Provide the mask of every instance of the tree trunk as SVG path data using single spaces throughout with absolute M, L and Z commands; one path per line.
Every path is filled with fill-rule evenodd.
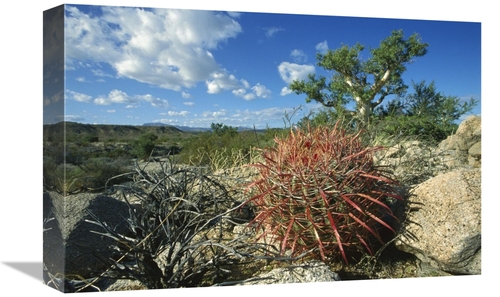
M 365 126 L 369 124 L 369 120 L 371 113 L 371 101 L 366 101 L 360 100 L 357 102 L 358 106 L 358 111 L 361 122 L 362 125 Z

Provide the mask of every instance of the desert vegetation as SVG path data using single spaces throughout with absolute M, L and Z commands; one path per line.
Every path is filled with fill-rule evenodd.
M 291 88 L 323 104 L 324 108 L 298 120 L 284 114 L 284 128 L 240 130 L 222 123 L 212 123 L 210 130 L 199 132 L 186 132 L 170 127 L 105 127 L 66 123 L 66 140 L 60 139 L 62 123 L 44 128 L 44 189 L 69 195 L 84 191 L 115 194 L 126 202 L 130 210 L 128 217 L 124 218 L 125 230 L 118 231 L 90 212 L 86 223 L 100 227 L 99 234 L 115 241 L 108 251 L 93 251 L 109 268 L 104 271 L 97 271 L 74 291 L 95 286 L 101 279 L 131 279 L 139 281 L 144 288 L 166 288 L 241 284 L 284 262 L 297 262 L 315 259 L 327 263 L 345 279 L 415 277 L 414 257 L 392 249 L 391 241 L 399 235 L 395 222 L 405 219 L 394 214 L 396 208 L 404 208 L 407 192 L 415 183 L 433 174 L 429 161 L 421 153 L 395 167 L 378 163 L 376 156 L 393 145 L 417 141 L 433 146 L 453 133 L 461 116 L 471 111 L 477 102 L 461 103 L 457 98 L 439 93 L 434 83 L 413 83 L 414 93 L 408 94 L 400 76 L 411 57 L 424 55 L 426 46 L 415 34 L 405 41 L 401 31 L 396 31 L 382 43 L 380 49 L 372 51 L 373 59 L 364 62 L 357 59 L 362 46 L 346 47 L 318 56 L 319 65 L 336 72 L 328 84 L 326 78 L 310 77 L 308 82 L 293 82 Z M 380 104 L 391 93 L 400 98 L 385 105 Z M 356 109 L 348 110 L 349 100 L 355 101 Z M 245 232 L 234 232 L 235 226 L 245 226 Z M 398 48 L 391 55 L 387 55 L 387 48 Z M 376 76 L 371 84 L 366 83 L 369 75 Z

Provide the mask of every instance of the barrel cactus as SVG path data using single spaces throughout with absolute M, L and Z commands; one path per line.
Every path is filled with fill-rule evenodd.
M 333 127 L 323 126 L 292 131 L 287 137 L 275 139 L 276 145 L 270 148 L 259 149 L 262 158 L 260 162 L 248 165 L 257 169 L 259 173 L 256 179 L 246 186 L 251 195 L 248 201 L 256 207 L 255 219 L 250 223 L 256 225 L 261 232 L 259 237 L 272 238 L 279 246 L 282 254 L 297 256 L 312 250 L 312 255 L 324 261 L 331 261 L 341 258 L 346 264 L 356 256 L 376 253 L 375 248 L 386 242 L 385 230 L 391 234 L 395 233 L 388 220 L 395 218 L 391 210 L 390 203 L 404 198 L 398 193 L 398 182 L 373 162 L 374 153 L 384 148 L 364 145 L 359 134 L 349 133 L 337 124 Z

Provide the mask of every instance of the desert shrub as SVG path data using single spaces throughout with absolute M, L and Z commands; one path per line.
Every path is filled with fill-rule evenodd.
M 259 177 L 247 187 L 252 194 L 248 201 L 255 204 L 257 211 L 253 222 L 262 232 L 259 237 L 269 237 L 280 244 L 281 253 L 289 253 L 293 256 L 314 249 L 316 257 L 324 261 L 331 261 L 341 257 L 345 263 L 361 255 L 374 255 L 376 248 L 386 243 L 385 232 L 394 233 L 389 221 L 394 218 L 389 204 L 403 199 L 398 192 L 398 184 L 383 168 L 376 166 L 373 160 L 373 154 L 383 147 L 371 147 L 364 145 L 359 133 L 353 135 L 336 125 L 332 128 L 321 126 L 293 131 L 285 138 L 276 138 L 276 147 L 259 150 L 264 161 L 249 165 L 259 170 Z
M 95 283 L 100 279 L 137 279 L 148 289 L 225 285 L 228 281 L 245 282 L 233 274 L 231 270 L 240 265 L 244 265 L 248 260 L 263 256 L 268 249 L 265 245 L 252 243 L 244 233 L 228 239 L 228 233 L 223 220 L 241 206 L 231 198 L 229 191 L 220 183 L 196 167 L 178 167 L 169 159 L 165 161 L 155 161 L 161 170 L 148 171 L 149 162 L 144 166 L 135 165 L 133 181 L 129 186 L 114 186 L 115 190 L 129 206 L 130 214 L 125 220 L 128 231 L 124 232 L 103 222 L 94 213 L 89 213 L 91 217 L 87 222 L 102 227 L 102 233 L 97 233 L 114 239 L 115 243 L 105 251 L 89 249 L 110 267 L 105 272 L 95 271 L 96 277 L 88 280 L 88 284 L 80 290 Z M 132 204 L 131 197 L 141 202 Z M 113 254 L 109 257 L 102 257 L 109 252 Z
M 129 166 L 129 160 L 122 158 L 111 159 L 109 158 L 102 157 L 98 158 L 93 158 L 88 160 L 79 166 L 79 167 L 85 174 L 79 178 L 82 179 L 82 187 L 85 189 L 98 189 L 103 190 L 109 180 L 114 177 L 130 171 Z M 119 179 L 114 179 L 114 183 L 118 183 L 126 181 L 126 178 Z
M 44 189 L 52 190 L 56 191 L 65 195 L 73 193 L 81 190 L 84 188 L 85 172 L 76 166 L 65 164 L 59 164 L 51 163 L 51 161 L 44 158 L 44 172 L 43 176 L 44 184 Z
M 61 163 L 56 162 L 53 157 L 49 156 L 43 156 L 43 183 L 44 189 L 62 189 L 61 185 L 62 185 L 61 181 L 64 180 L 64 169 L 63 171 L 64 166 L 61 165 Z
M 112 159 L 103 157 L 90 159 L 77 165 L 66 163 L 56 164 L 51 157 L 44 156 L 43 171 L 44 186 L 46 189 L 53 190 L 66 194 L 70 194 L 82 191 L 90 191 L 103 190 L 107 184 L 108 180 L 116 176 L 130 171 L 129 166 L 129 161 L 122 158 Z M 118 183 L 126 181 L 125 177 L 119 179 L 115 178 L 113 182 Z
M 209 151 L 199 151 L 198 156 L 199 158 L 208 159 L 208 165 L 212 172 L 217 172 L 226 171 L 229 169 L 237 169 L 242 167 L 256 159 L 255 153 L 251 150 L 235 149 L 230 149 L 223 147 L 220 149 L 216 149 Z M 197 163 L 193 161 L 192 163 Z
M 64 142 L 59 143 L 57 142 L 54 143 L 50 142 L 44 142 L 43 145 L 43 156 L 48 158 L 53 162 L 56 164 L 60 164 L 64 163 L 65 159 L 65 152 L 66 146 L 65 148 Z
M 138 140 L 134 141 L 133 144 L 132 154 L 136 156 L 138 158 L 145 160 L 150 157 L 151 154 L 155 147 L 157 138 L 159 137 L 155 134 L 151 133 L 146 133 L 142 135 L 141 135 Z
M 236 128 L 221 124 L 212 124 L 212 130 L 201 133 L 189 139 L 182 148 L 179 158 L 181 163 L 197 166 L 210 166 L 212 169 L 218 165 L 213 163 L 214 158 L 219 159 L 227 158 L 232 159 L 237 156 L 249 156 L 252 147 L 258 146 L 266 136 L 264 133 L 258 133 L 255 131 L 242 131 L 238 132 Z M 227 162 L 229 164 L 236 162 Z

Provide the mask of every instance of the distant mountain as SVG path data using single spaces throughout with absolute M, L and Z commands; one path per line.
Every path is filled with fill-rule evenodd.
M 146 123 L 142 125 L 144 126 L 159 127 L 172 127 L 178 129 L 182 131 L 189 132 L 199 132 L 208 131 L 212 130 L 210 128 L 196 127 L 192 127 L 175 125 L 171 125 L 160 123 Z

